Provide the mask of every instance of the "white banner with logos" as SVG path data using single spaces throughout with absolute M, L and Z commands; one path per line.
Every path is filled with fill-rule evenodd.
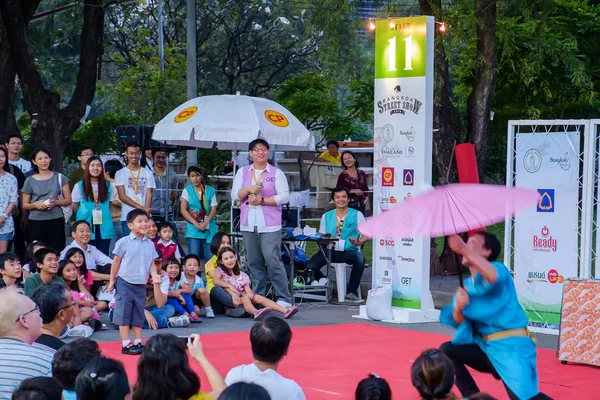
M 531 322 L 557 325 L 560 321 L 561 304 L 563 283 L 569 277 L 577 277 L 578 265 L 579 191 L 580 165 L 579 161 L 580 147 L 580 136 L 578 132 L 561 133 L 516 134 L 516 162 L 515 166 L 516 186 L 530 188 L 538 191 L 541 196 L 537 207 L 517 215 L 515 219 L 514 262 L 515 283 L 519 300 L 523 306 Z
M 427 100 L 425 95 L 427 78 L 423 77 L 377 79 L 375 83 L 376 102 L 375 113 L 374 158 L 374 213 L 378 215 L 417 193 L 425 182 L 430 182 L 431 162 L 431 135 L 428 131 L 428 113 L 424 104 Z M 428 280 L 424 282 L 423 273 L 429 271 L 429 239 L 407 237 L 391 239 L 374 238 L 373 285 L 390 284 L 393 288 L 393 296 L 392 305 L 421 310 L 423 296 L 429 297 Z

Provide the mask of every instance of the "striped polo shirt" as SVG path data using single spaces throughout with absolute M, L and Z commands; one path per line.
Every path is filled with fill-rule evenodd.
M 23 380 L 34 377 L 43 376 L 51 376 L 53 353 L 36 346 L 33 346 L 21 341 L 14 339 L 0 338 L 0 399 L 11 399 L 13 393 L 18 387 Z

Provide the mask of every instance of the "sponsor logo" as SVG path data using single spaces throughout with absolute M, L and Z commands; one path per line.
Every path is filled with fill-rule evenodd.
M 389 142 L 393 140 L 394 134 L 394 130 L 392 125 L 390 124 L 385 124 L 382 130 L 382 135 L 383 139 L 385 142 Z
M 381 256 L 380 255 L 379 260 L 389 261 L 393 261 L 393 258 L 391 257 L 385 256 Z
M 397 94 L 383 98 L 377 102 L 377 107 L 380 114 L 387 112 L 391 115 L 399 114 L 405 116 L 408 111 L 418 115 L 423 104 L 422 101 L 412 97 L 399 94 L 399 92 L 396 92 Z
M 397 257 L 401 262 L 414 263 L 415 263 L 415 259 L 413 258 L 405 257 L 401 256 L 397 256 Z
M 555 189 L 536 189 L 540 195 L 537 206 L 537 212 L 544 212 L 553 213 L 555 210 Z
M 523 164 L 526 171 L 530 173 L 536 173 L 540 169 L 542 162 L 542 157 L 540 153 L 537 149 L 529 149 L 525 154 L 523 158 Z
M 393 247 L 394 245 L 394 240 L 390 239 L 380 239 L 379 244 L 380 242 L 380 246 L 385 247 Z
M 406 238 L 401 238 L 401 240 L 402 246 L 411 247 L 412 247 L 414 240 L 414 238 L 410 237 L 404 237 Z
M 401 277 L 400 281 L 402 285 L 409 286 L 411 285 L 411 282 L 412 278 L 410 277 Z
M 411 199 L 412 197 L 411 193 L 409 191 L 405 197 L 404 195 L 404 199 L 405 201 Z
M 567 170 L 570 169 L 571 165 L 571 160 L 569 156 L 569 152 L 566 152 L 564 156 L 565 157 L 550 157 L 550 163 L 554 164 L 558 164 L 563 170 Z
M 266 110 L 264 113 L 266 119 L 274 125 L 280 127 L 286 127 L 290 124 L 289 123 L 288 119 L 282 114 L 276 111 L 272 110 Z
M 387 187 L 393 187 L 394 185 L 394 168 L 392 167 L 384 167 L 382 170 L 382 186 Z
M 402 86 L 398 85 L 394 87 L 394 91 L 397 93 L 401 93 L 401 87 Z
M 384 147 L 382 150 L 382 156 L 393 157 L 398 157 L 405 153 L 404 152 L 398 145 L 392 145 L 394 146 Z
M 547 282 L 552 284 L 559 283 L 561 284 L 565 281 L 564 276 L 560 275 L 556 269 L 551 269 L 547 272 L 528 272 L 528 277 L 527 281 L 530 283 L 537 282 Z
M 553 283 L 551 284 L 559 283 L 563 283 L 564 281 L 564 277 L 558 273 L 558 271 L 554 269 L 552 269 L 548 271 L 548 282 Z
M 185 121 L 192 117 L 196 112 L 197 112 L 198 108 L 197 106 L 193 106 L 185 109 L 178 113 L 174 119 L 175 124 L 176 123 L 180 123 Z
M 408 186 L 413 186 L 414 184 L 414 170 L 412 169 L 404 169 L 403 172 L 403 185 Z
M 407 140 L 411 142 L 414 141 L 416 133 L 413 126 L 411 126 L 409 130 L 403 131 L 399 131 L 399 134 L 400 136 L 404 136 L 408 139 Z
M 381 201 L 382 204 L 395 204 L 397 203 L 397 199 L 393 196 L 392 196 L 388 198 L 383 198 Z
M 392 285 L 392 278 L 389 272 L 389 270 L 384 270 L 384 274 L 382 277 L 381 281 L 382 285 Z
M 550 234 L 549 230 L 545 225 L 541 230 L 541 236 L 535 235 L 533 237 L 533 251 L 544 252 L 557 252 L 557 240 L 553 238 Z
M 415 157 L 415 150 L 414 146 L 410 145 L 408 146 L 406 146 L 406 152 L 405 150 L 406 157 Z

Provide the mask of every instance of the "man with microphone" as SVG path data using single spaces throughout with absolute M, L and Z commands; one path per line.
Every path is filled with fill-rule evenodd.
M 238 170 L 234 179 L 231 193 L 233 202 L 240 201 L 240 228 L 248 255 L 247 264 L 252 283 L 252 288 L 255 293 L 266 296 L 266 289 L 267 273 L 277 297 L 277 303 L 284 307 L 292 307 L 292 298 L 288 286 L 286 270 L 281 258 L 281 236 L 282 214 L 281 205 L 288 203 L 289 195 L 289 185 L 283 172 L 268 163 L 270 147 L 267 141 L 260 139 L 255 139 L 249 145 L 249 151 L 254 163 Z

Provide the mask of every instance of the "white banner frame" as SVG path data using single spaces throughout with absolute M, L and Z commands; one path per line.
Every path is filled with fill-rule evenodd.
M 516 133 L 535 133 L 558 132 L 578 131 L 583 136 L 584 142 L 583 150 L 578 156 L 577 162 L 583 161 L 583 166 L 580 177 L 581 196 L 580 201 L 581 205 L 580 209 L 581 215 L 579 233 L 581 240 L 579 249 L 578 270 L 578 277 L 586 277 L 590 276 L 591 258 L 593 207 L 593 201 L 595 182 L 594 178 L 595 162 L 595 132 L 590 135 L 590 120 L 509 120 L 507 131 L 506 187 L 514 187 L 516 179 L 515 171 Z M 507 216 L 505 220 L 504 263 L 514 275 L 514 267 L 511 262 L 514 255 L 514 246 L 512 245 L 514 237 L 514 217 Z M 530 331 L 558 335 L 558 328 L 544 324 L 530 325 Z M 530 132 L 518 132 L 521 127 L 526 127 Z

